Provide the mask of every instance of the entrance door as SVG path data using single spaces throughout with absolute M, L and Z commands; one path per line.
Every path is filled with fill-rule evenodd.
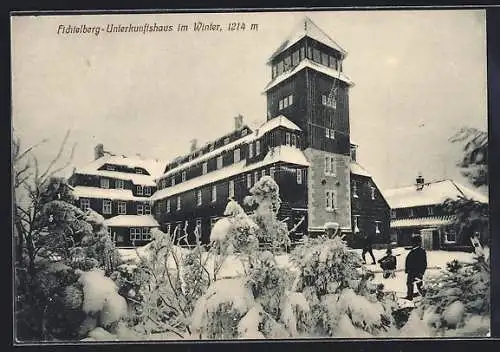
M 440 237 L 439 230 L 433 230 L 432 233 L 432 249 L 435 250 L 439 250 L 440 248 Z
M 423 229 L 419 232 L 421 233 L 422 241 L 422 247 L 427 250 L 432 250 L 433 248 L 433 243 L 432 230 L 427 229 Z

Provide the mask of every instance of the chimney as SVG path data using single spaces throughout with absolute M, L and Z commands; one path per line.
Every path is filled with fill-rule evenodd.
M 240 114 L 237 115 L 239 116 L 234 117 L 235 125 L 235 130 L 240 130 L 243 126 L 243 116 Z
M 191 143 L 190 146 L 190 152 L 193 153 L 197 148 L 197 139 L 193 139 L 189 142 Z
M 96 160 L 104 156 L 104 149 L 103 144 L 97 144 L 94 149 L 94 160 Z
M 424 179 L 420 172 L 416 179 L 416 183 L 417 191 L 419 191 L 423 189 L 424 185 Z

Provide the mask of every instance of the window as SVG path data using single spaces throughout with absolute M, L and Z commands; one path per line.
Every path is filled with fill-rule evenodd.
M 284 66 L 283 61 L 279 61 L 281 62 L 278 62 L 277 67 L 277 74 L 279 75 L 283 73 L 284 71 Z
M 234 163 L 236 163 L 240 161 L 240 149 L 238 148 L 239 149 L 235 149 L 234 152 Z
M 352 184 L 352 192 L 353 198 L 358 198 L 357 189 L 357 181 L 353 181 Z
M 109 189 L 109 179 L 103 178 L 100 179 L 100 184 L 101 188 Z
M 243 129 L 241 132 L 241 135 L 242 137 L 247 135 L 247 131 L 248 133 L 247 129 Z
M 103 214 L 112 214 L 112 201 L 110 200 L 103 200 Z
M 196 225 L 195 230 L 197 233 L 197 237 L 201 239 L 202 235 L 202 221 L 199 217 L 197 220 L 196 218 Z
M 354 215 L 353 219 L 354 224 L 353 224 L 354 229 L 354 233 L 359 233 L 360 231 L 358 226 L 359 222 L 359 215 Z
M 288 132 L 286 132 L 285 139 L 286 139 L 285 142 L 286 145 L 290 145 L 291 143 L 291 134 Z
M 144 190 L 145 195 L 150 196 L 151 194 L 151 187 L 147 186 L 146 187 L 145 185 Z
M 256 142 L 255 148 L 256 146 L 255 151 L 255 155 L 259 155 L 260 153 L 260 142 L 258 139 Z
M 181 176 L 182 180 L 182 182 L 185 182 L 186 180 L 186 171 L 183 171 Z
M 284 59 L 284 69 L 285 71 L 290 69 L 291 65 L 291 56 L 286 56 Z
M 293 103 L 293 95 L 289 95 L 288 98 L 288 103 L 290 107 Z
M 131 241 L 140 240 L 141 238 L 141 233 L 140 228 L 130 228 L 130 239 Z
M 279 110 L 282 110 L 284 108 L 284 104 L 283 100 L 280 100 L 279 103 Z
M 111 171 L 115 171 L 115 166 L 113 165 L 106 165 L 106 170 Z
M 257 183 L 259 179 L 259 174 L 256 170 L 254 173 L 254 183 Z
M 142 240 L 151 240 L 150 228 L 149 230 L 149 228 L 142 228 Z
M 122 180 L 115 180 L 115 188 L 118 189 L 124 189 L 124 181 Z
M 312 59 L 313 55 L 312 54 L 312 49 L 309 45 L 307 48 L 307 58 Z
M 235 193 L 234 184 L 234 180 L 230 180 L 229 183 L 229 197 L 232 198 L 234 197 Z
M 247 188 L 251 188 L 252 186 L 252 176 L 249 172 L 249 174 L 247 174 Z
M 261 177 L 262 177 L 266 176 L 266 172 L 264 168 L 261 172 Z
M 334 129 L 330 129 L 330 137 L 331 139 L 335 139 L 335 131 Z
M 298 170 L 297 168 L 296 173 L 297 184 L 302 184 L 302 172 L 299 168 Z
M 414 210 L 415 209 L 411 208 L 409 210 L 409 217 L 414 217 Z
M 429 216 L 433 216 L 434 214 L 434 208 L 431 206 L 429 206 L 428 209 L 428 214 Z
M 380 221 L 375 221 L 375 232 L 376 234 L 380 234 L 381 233 L 380 231 L 379 224 L 380 226 Z
M 209 146 L 209 151 L 213 151 L 214 150 L 214 146 L 215 145 L 211 144 Z
M 231 138 L 227 137 L 224 139 L 224 143 L 225 145 L 229 143 L 230 139 Z
M 82 198 L 80 200 L 80 208 L 84 211 L 86 211 L 90 209 L 90 199 Z
M 270 175 L 274 180 L 275 174 L 275 167 L 271 167 L 270 170 Z
M 336 172 L 335 158 L 334 157 L 326 156 L 325 159 L 325 175 L 335 176 Z
M 288 97 L 287 97 L 283 99 L 283 108 L 289 107 L 288 106 Z
M 319 49 L 314 48 L 313 51 L 313 61 L 320 63 L 321 58 L 320 57 L 320 53 Z
M 171 209 L 170 199 L 167 199 L 166 202 L 166 212 L 169 213 L 170 213 Z
M 299 60 L 299 51 L 297 50 L 293 52 L 292 57 L 292 66 L 296 66 L 298 64 Z
M 297 136 L 294 134 L 292 134 L 291 137 L 291 145 L 295 147 L 297 146 Z
M 177 205 L 176 209 L 179 210 L 181 209 L 181 200 L 180 196 L 177 196 Z
M 276 77 L 277 73 L 277 67 L 278 66 L 274 65 L 272 67 L 272 78 Z
M 202 165 L 202 174 L 207 174 L 207 170 L 208 166 L 207 162 L 204 162 Z
M 144 211 L 145 215 L 151 215 L 151 205 L 149 204 L 145 204 L 144 207 Z
M 326 207 L 325 207 L 327 211 L 332 211 L 335 209 L 336 197 L 335 192 L 332 190 L 327 190 L 326 192 L 325 190 L 326 202 Z
M 325 136 L 328 138 L 330 138 L 330 131 L 327 127 L 325 130 Z
M 336 66 L 336 60 L 333 56 L 329 56 L 329 66 L 330 68 L 334 68 L 335 70 Z
M 143 189 L 142 185 L 137 185 L 136 190 L 137 190 L 137 194 L 139 195 L 143 195 Z
M 300 60 L 303 60 L 305 57 L 305 49 L 302 45 L 302 47 L 300 47 Z
M 211 200 L 212 202 L 216 202 L 217 196 L 217 194 L 216 185 L 213 185 L 211 191 Z
M 325 66 L 328 66 L 329 64 L 329 59 L 327 54 L 325 53 L 321 53 L 321 64 Z
M 371 186 L 370 188 L 371 192 L 371 199 L 374 200 L 375 200 L 375 189 L 376 191 L 375 187 Z
M 252 158 L 253 156 L 253 143 L 249 143 L 249 158 Z
M 397 215 L 397 213 L 395 209 L 392 209 L 391 212 L 391 219 L 396 219 Z
M 445 242 L 448 243 L 455 243 L 457 239 L 456 232 L 452 229 L 447 229 L 445 233 Z
M 118 214 L 123 215 L 127 214 L 126 213 L 126 202 L 120 201 L 118 203 Z
M 143 174 L 143 170 L 139 168 L 135 168 L 135 172 L 138 174 Z
M 218 156 L 217 159 L 217 169 L 221 169 L 223 165 L 223 160 L 222 156 Z
M 202 205 L 202 192 L 201 190 L 197 190 L 196 192 L 197 204 L 198 206 Z
M 171 180 L 171 186 L 175 186 L 175 176 L 173 176 Z

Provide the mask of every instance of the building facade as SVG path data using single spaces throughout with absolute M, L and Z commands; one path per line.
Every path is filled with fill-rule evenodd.
M 409 246 L 413 235 L 421 235 L 424 247 L 429 250 L 448 249 L 463 249 L 472 247 L 468 235 L 460 236 L 452 225 L 455 216 L 449 213 L 441 206 L 445 200 L 452 199 L 467 198 L 485 204 L 489 203 L 487 197 L 464 186 L 450 179 L 430 182 L 426 182 L 419 174 L 414 185 L 385 190 L 384 194 L 391 208 L 391 240 L 401 246 Z M 483 240 L 487 233 L 487 229 L 478 229 Z
M 267 116 L 259 127 L 251 128 L 244 124 L 242 115 L 235 117 L 233 130 L 217 139 L 198 147 L 195 140 L 189 152 L 158 168 L 159 162 L 137 173 L 135 165 L 125 167 L 122 159 L 112 163 L 101 157 L 84 170 L 79 170 L 72 176 L 76 193 L 84 200 L 82 205 L 108 211 L 111 194 L 118 204 L 112 203 L 111 213 L 105 215 L 117 235 L 117 245 L 130 244 L 137 236 L 137 229 L 158 226 L 165 232 L 184 239 L 185 243 L 194 243 L 197 234 L 203 243 L 208 243 L 212 226 L 223 214 L 228 201 L 232 199 L 241 204 L 254 185 L 264 175 L 270 176 L 278 183 L 282 203 L 278 215 L 281 220 L 286 221 L 289 229 L 296 228 L 291 240 L 297 240 L 306 233 L 313 236 L 323 232 L 325 223 L 337 223 L 353 245 L 359 243 L 360 233 L 373 232 L 378 243 L 388 240 L 389 209 L 371 176 L 360 166 L 355 157 L 355 146 L 350 142 L 349 90 L 355 85 L 344 72 L 342 64 L 348 53 L 309 19 L 304 18 L 267 61 L 272 77 L 264 89 L 267 100 Z M 118 182 L 123 189 L 111 189 L 100 184 L 103 178 L 113 179 L 109 184 L 116 184 L 120 172 L 126 174 Z M 147 241 L 148 235 L 141 236 L 141 241 Z M 144 194 L 144 187 L 148 187 L 148 194 Z M 137 192 L 142 185 L 142 194 Z M 127 230 L 130 237 L 126 239 Z

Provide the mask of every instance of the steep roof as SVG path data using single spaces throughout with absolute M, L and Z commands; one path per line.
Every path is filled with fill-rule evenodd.
M 259 127 L 245 136 L 225 145 L 211 151 L 182 164 L 172 169 L 161 175 L 162 178 L 177 173 L 190 167 L 215 157 L 226 151 L 229 151 L 241 145 L 255 140 L 264 134 L 278 127 L 284 127 L 288 129 L 301 131 L 301 129 L 294 123 L 282 115 L 265 122 Z
M 83 167 L 75 169 L 75 173 L 80 174 L 93 175 L 132 181 L 134 184 L 138 184 L 150 186 L 155 186 L 154 178 L 162 174 L 167 162 L 163 161 L 150 159 L 144 159 L 137 157 L 127 157 L 123 156 L 107 155 L 93 161 Z M 129 168 L 133 168 L 137 167 L 145 169 L 150 175 L 105 170 L 98 170 L 105 164 L 124 166 Z
M 355 161 L 351 161 L 350 164 L 350 169 L 351 173 L 362 176 L 368 177 L 372 177 L 370 173 L 358 163 Z
M 410 207 L 442 204 L 447 199 L 469 198 L 484 203 L 488 203 L 488 197 L 482 194 L 460 184 L 450 179 L 446 179 L 444 180 L 425 183 L 423 188 L 421 190 L 417 190 L 416 185 L 412 185 L 398 188 L 388 189 L 383 192 L 384 196 L 392 209 Z
M 298 22 L 287 38 L 280 45 L 271 56 L 268 61 L 268 62 L 272 61 L 275 57 L 285 50 L 289 48 L 303 38 L 308 37 L 315 40 L 340 52 L 344 57 L 347 55 L 347 51 L 345 50 L 335 41 L 316 25 L 311 19 L 306 16 Z

